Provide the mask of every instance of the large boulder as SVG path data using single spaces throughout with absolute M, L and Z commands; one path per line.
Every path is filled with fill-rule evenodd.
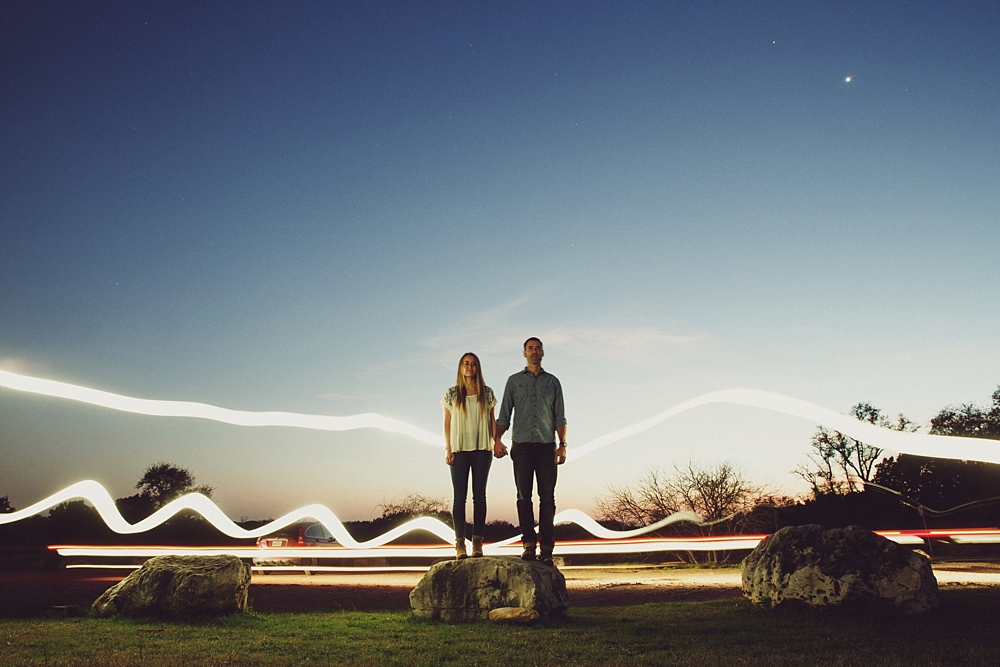
M 741 564 L 743 595 L 756 604 L 770 608 L 789 601 L 803 602 L 814 607 L 852 603 L 886 603 L 905 612 L 922 612 L 938 606 L 937 583 L 926 557 L 859 526 L 831 529 L 816 525 L 784 527 L 764 540 Z
M 409 598 L 413 614 L 419 618 L 456 623 L 487 619 L 491 610 L 506 607 L 519 607 L 535 611 L 544 619 L 563 612 L 569 607 L 564 577 L 556 568 L 537 561 L 525 561 L 515 557 L 484 557 L 442 562 L 434 565 L 411 592 Z
M 116 616 L 182 618 L 197 616 L 230 614 L 246 608 L 251 573 L 250 566 L 234 556 L 222 555 L 218 556 L 163 556 L 151 558 L 140 568 L 101 595 L 92 605 L 92 612 L 99 617 Z

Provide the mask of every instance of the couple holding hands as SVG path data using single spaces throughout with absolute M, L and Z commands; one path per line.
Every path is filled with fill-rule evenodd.
M 468 352 L 460 358 L 456 385 L 448 389 L 441 401 L 444 412 L 445 460 L 450 467 L 454 493 L 453 512 L 456 540 L 456 558 L 466 558 L 466 504 L 470 473 L 472 479 L 473 501 L 472 557 L 482 557 L 483 534 L 486 521 L 486 486 L 492 458 L 503 458 L 509 451 L 500 439 L 510 427 L 513 414 L 512 443 L 509 452 L 512 460 L 517 494 L 517 510 L 523 549 L 522 558 L 553 564 L 555 500 L 554 496 L 558 466 L 566 461 L 566 423 L 562 390 L 558 379 L 542 369 L 543 345 L 539 338 L 531 337 L 524 344 L 525 370 L 508 377 L 498 417 L 493 415 L 496 401 L 492 388 L 485 385 L 478 356 Z M 538 487 L 539 504 L 538 529 L 536 534 L 532 498 L 535 479 Z

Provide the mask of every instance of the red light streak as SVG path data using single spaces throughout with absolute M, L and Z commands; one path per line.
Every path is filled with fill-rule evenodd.
M 198 547 L 165 545 L 143 546 L 53 545 L 48 548 L 65 557 L 149 557 L 163 555 L 212 555 L 227 554 L 247 559 L 276 560 L 286 558 L 337 558 L 342 559 L 379 558 L 447 558 L 453 555 L 453 546 L 421 545 L 388 545 L 367 549 L 356 549 L 340 546 L 266 549 L 254 546 L 240 547 Z M 557 554 L 561 556 L 607 554 L 635 554 L 677 552 L 708 552 L 752 550 L 768 535 L 739 535 L 635 538 L 627 539 L 596 539 L 561 541 L 557 545 Z M 983 544 L 1000 543 L 1000 530 L 994 528 L 956 529 L 874 531 L 879 535 L 903 545 L 920 545 L 927 539 L 947 540 L 963 544 Z M 505 541 L 483 545 L 487 555 L 516 555 L 520 553 L 520 545 Z M 356 567 L 342 567 L 330 571 L 360 572 L 365 569 Z M 320 570 L 323 566 L 298 567 L 291 570 Z M 289 566 L 259 566 L 284 568 Z

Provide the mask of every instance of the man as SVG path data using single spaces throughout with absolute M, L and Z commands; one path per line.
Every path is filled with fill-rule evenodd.
M 500 438 L 510 428 L 512 411 L 515 415 L 510 453 L 513 464 L 517 497 L 518 518 L 522 535 L 523 560 L 536 560 L 536 545 L 540 544 L 540 560 L 549 565 L 553 565 L 555 500 L 554 495 L 557 476 L 557 466 L 566 462 L 566 423 L 562 390 L 558 379 L 541 368 L 541 361 L 544 355 L 543 344 L 538 338 L 533 337 L 525 341 L 523 353 L 527 362 L 526 369 L 508 378 L 496 424 L 494 455 L 499 459 L 508 452 Z M 533 483 L 537 479 L 539 501 L 538 532 L 536 536 L 533 503 Z M 556 434 L 559 442 L 558 448 L 555 443 Z

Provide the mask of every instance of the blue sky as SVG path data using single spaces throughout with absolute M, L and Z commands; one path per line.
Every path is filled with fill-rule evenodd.
M 279 3 L 3 3 L 0 19 L 0 368 L 141 397 L 199 401 L 234 408 L 343 415 L 374 411 L 439 431 L 441 394 L 453 381 L 460 353 L 475 350 L 494 389 L 521 366 L 520 344 L 533 334 L 546 341 L 546 368 L 561 378 L 567 394 L 571 463 L 561 470 L 558 505 L 589 510 L 608 484 L 629 483 L 651 466 L 731 460 L 778 490 L 799 490 L 789 472 L 804 460 L 814 425 L 745 408 L 705 407 L 574 463 L 571 448 L 707 391 L 745 386 L 788 394 L 843 412 L 862 399 L 925 424 L 944 405 L 986 400 L 1000 382 L 997 250 L 1000 239 L 1000 8 L 994 3 Z M 277 515 L 305 503 L 322 502 L 345 518 L 367 518 L 377 504 L 409 491 L 447 497 L 451 488 L 441 455 L 424 445 L 369 430 L 334 434 L 139 417 L 0 390 L 0 491 L 19 508 L 86 476 L 125 496 L 147 465 L 163 459 L 189 468 L 233 517 Z M 495 462 L 490 484 L 491 517 L 514 517 L 510 460 Z

